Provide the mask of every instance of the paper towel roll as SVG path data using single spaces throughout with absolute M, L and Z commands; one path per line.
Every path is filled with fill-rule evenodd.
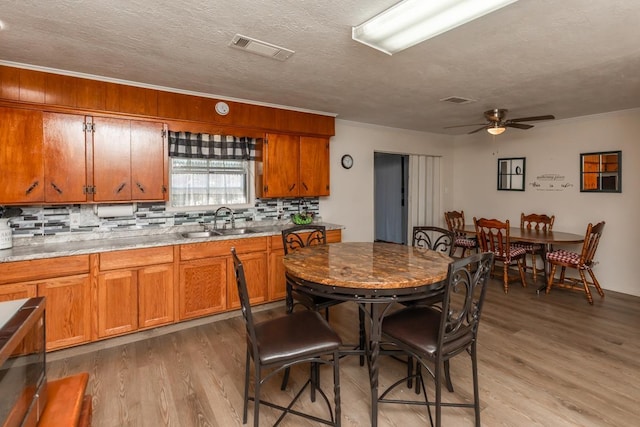
M 133 205 L 127 204 L 121 205 L 98 205 L 96 215 L 101 218 L 108 217 L 116 217 L 133 216 L 134 210 Z

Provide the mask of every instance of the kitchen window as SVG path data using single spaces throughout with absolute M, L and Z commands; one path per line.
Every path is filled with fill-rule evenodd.
M 253 172 L 251 162 L 247 160 L 223 160 L 172 158 L 171 163 L 170 190 L 170 202 L 172 207 L 195 207 L 241 205 L 252 205 Z
M 254 205 L 254 177 L 253 168 L 255 156 L 255 139 L 251 138 L 220 135 L 194 134 L 187 132 L 169 132 L 170 178 L 170 208 L 189 208 L 208 209 L 218 206 L 249 207 Z

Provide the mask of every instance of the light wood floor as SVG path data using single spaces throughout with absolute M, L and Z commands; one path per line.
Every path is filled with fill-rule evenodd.
M 501 284 L 494 280 L 490 286 L 479 334 L 479 375 L 483 426 L 634 426 L 640 419 L 640 298 L 609 292 L 601 300 L 596 293 L 594 307 L 588 304 L 584 294 L 554 289 L 550 295 L 537 296 L 532 286 L 525 289 L 514 283 L 508 295 L 503 294 Z M 83 371 L 90 373 L 89 393 L 93 395 L 94 427 L 129 426 L 241 426 L 244 362 L 244 328 L 239 317 L 232 317 L 183 330 L 153 337 L 108 348 L 109 342 L 50 353 L 47 376 L 54 379 Z M 368 374 L 365 367 L 360 367 L 356 356 L 341 359 L 342 426 L 370 426 Z M 428 425 L 425 408 L 394 405 L 380 405 L 379 426 Z M 447 401 L 468 400 L 471 394 L 469 357 L 459 356 L 450 363 L 456 393 L 442 392 Z M 347 302 L 331 309 L 331 322 L 347 342 L 356 341 L 357 318 L 355 307 Z M 444 408 L 443 426 L 473 426 L 472 410 Z M 380 375 L 380 386 L 388 385 L 405 370 L 399 362 L 384 357 Z M 291 388 L 306 380 L 307 368 L 292 370 L 292 380 L 285 397 L 292 396 Z M 278 376 L 264 391 L 270 399 L 282 402 Z M 258 319 L 279 315 L 285 311 L 283 303 L 255 314 Z M 279 414 L 265 406 L 261 411 L 262 425 L 272 425 Z M 323 408 L 303 397 L 302 409 L 323 416 Z M 282 426 L 306 426 L 315 424 L 288 415 Z M 322 368 L 322 383 L 330 388 L 331 369 Z M 250 405 L 249 426 L 253 422 Z M 412 392 L 402 389 L 405 396 Z

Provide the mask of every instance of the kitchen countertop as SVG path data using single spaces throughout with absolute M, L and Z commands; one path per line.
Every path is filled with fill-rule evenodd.
M 14 248 L 0 250 L 0 262 L 11 262 L 105 252 L 113 251 L 154 247 L 235 239 L 263 237 L 281 234 L 282 229 L 294 226 L 290 223 L 265 225 L 257 223 L 253 223 L 239 228 L 250 228 L 255 232 L 244 234 L 233 234 L 195 238 L 184 237 L 183 233 L 203 230 L 203 226 L 173 227 L 115 232 L 91 233 L 70 233 L 65 235 L 47 236 L 28 238 L 14 238 Z M 325 223 L 317 223 L 317 225 L 325 225 L 328 230 L 343 229 L 340 225 Z

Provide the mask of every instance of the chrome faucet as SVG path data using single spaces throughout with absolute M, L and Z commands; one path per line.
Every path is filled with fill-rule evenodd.
M 214 218 L 214 229 L 217 229 L 217 222 L 218 216 L 221 211 L 228 211 L 231 215 L 231 224 L 232 228 L 235 228 L 235 213 L 231 208 L 224 206 L 219 208 L 215 211 Z M 223 228 L 226 228 L 226 222 L 223 226 Z

